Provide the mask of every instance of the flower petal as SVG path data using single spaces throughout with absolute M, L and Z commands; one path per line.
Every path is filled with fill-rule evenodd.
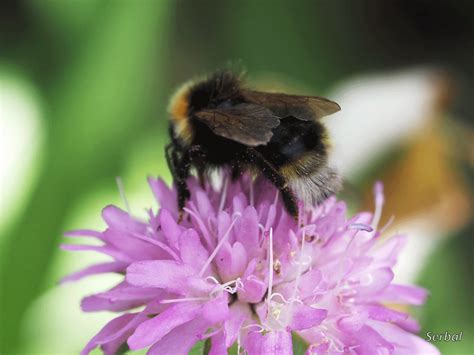
M 245 209 L 248 204 L 247 199 L 244 193 L 240 192 L 233 192 L 236 194 L 232 200 L 232 206 L 234 211 L 240 213 L 242 213 Z
M 207 194 L 202 190 L 198 190 L 195 194 L 195 199 L 197 204 L 197 208 L 200 214 L 205 216 L 207 215 L 211 215 L 215 212 L 209 200 L 208 194 Z
M 127 282 L 133 285 L 143 287 L 154 287 L 163 289 L 180 294 L 185 294 L 188 278 L 196 273 L 195 269 L 188 265 L 183 264 L 179 264 L 174 261 L 168 260 L 157 260 L 153 261 L 140 261 L 132 264 L 127 268 L 126 279 Z
M 132 232 L 143 234 L 146 232 L 147 225 L 134 219 L 125 211 L 113 205 L 110 205 L 105 207 L 102 211 L 102 217 L 109 227 L 120 230 L 134 233 Z
M 192 266 L 199 271 L 203 266 L 207 260 L 209 256 L 208 251 L 204 247 L 201 242 L 199 236 L 194 229 L 189 229 L 180 234 L 179 240 L 179 250 L 182 261 L 187 264 Z
M 130 285 L 125 282 L 123 282 L 108 291 L 84 298 L 81 303 L 82 311 L 89 312 L 105 310 L 114 311 L 121 311 L 131 309 L 146 303 L 156 297 L 163 292 L 155 288 L 138 288 Z
M 142 321 L 147 318 L 139 313 L 128 313 L 115 318 L 107 323 L 89 342 L 86 346 L 81 352 L 81 355 L 86 355 L 90 353 L 93 349 L 100 345 L 106 344 L 110 342 L 117 341 L 120 343 L 125 341 L 131 331 Z
M 239 300 L 250 303 L 256 303 L 261 302 L 264 296 L 267 289 L 267 284 L 263 281 L 253 275 L 251 275 L 243 281 L 243 285 L 244 285 L 243 289 L 239 290 L 238 293 Z
M 361 313 L 357 313 L 342 317 L 337 322 L 337 327 L 342 331 L 348 333 L 354 333 L 358 331 L 365 325 L 368 318 L 368 317 L 367 313 L 363 312 Z
M 61 283 L 73 281 L 77 281 L 83 278 L 88 276 L 93 275 L 104 273 L 113 272 L 113 273 L 118 272 L 125 270 L 128 264 L 123 262 L 113 261 L 115 262 L 109 262 L 97 264 L 91 266 L 77 272 L 71 274 L 65 277 L 60 281 Z
M 425 289 L 420 287 L 414 286 L 391 284 L 378 296 L 379 299 L 390 303 L 407 303 L 413 305 L 421 305 L 425 302 L 429 292 Z
M 259 238 L 258 217 L 257 212 L 253 206 L 247 206 L 244 211 L 241 218 L 237 221 L 236 228 L 237 241 L 241 243 L 245 248 L 250 255 L 250 257 L 255 257 L 257 254 L 259 249 Z
M 369 324 L 374 329 L 386 339 L 396 345 L 393 354 L 400 355 L 409 354 L 432 355 L 440 354 L 439 350 L 432 344 L 413 334 L 407 332 L 395 325 L 388 323 L 384 323 L 376 321 L 370 321 Z
M 224 332 L 220 332 L 215 335 L 211 337 L 211 347 L 209 352 L 208 355 L 226 355 L 228 354 L 225 340 L 226 336 L 225 336 Z
M 126 300 L 113 300 L 109 299 L 95 295 L 84 297 L 81 303 L 81 307 L 82 311 L 87 312 L 108 311 L 117 312 L 124 311 L 138 307 L 142 305 L 146 301 L 142 299 Z
M 251 332 L 245 337 L 244 344 L 245 349 L 249 355 L 275 354 L 284 355 L 293 355 L 292 342 L 292 337 L 290 332 L 286 331 L 271 331 L 265 334 L 258 332 Z
M 201 336 L 208 328 L 208 324 L 201 319 L 195 319 L 174 329 L 174 330 L 169 333 L 158 342 L 153 345 L 147 353 L 147 355 L 162 355 L 166 354 L 179 355 L 187 355 L 196 342 L 200 340 Z
M 394 275 L 393 271 L 389 268 L 382 268 L 371 272 L 367 272 L 364 278 L 364 280 L 360 280 L 360 284 L 357 288 L 357 298 L 360 300 L 366 300 L 366 298 L 376 294 L 381 291 L 388 287 L 393 279 Z
M 412 333 L 419 333 L 421 327 L 417 320 L 412 317 L 413 316 L 408 315 L 408 317 L 404 320 L 397 321 L 395 324 L 406 331 Z
M 227 299 L 226 294 L 222 294 L 222 296 L 208 302 L 203 306 L 202 311 L 202 317 L 210 324 L 217 323 L 228 319 L 229 315 L 229 311 Z
M 169 245 L 175 249 L 179 249 L 179 237 L 182 232 L 181 227 L 177 223 L 175 219 L 167 209 L 163 208 L 160 211 L 159 218 L 161 230 Z
M 159 245 L 155 245 L 151 239 L 144 234 L 133 232 L 128 232 L 111 228 L 109 228 L 103 232 L 104 237 L 108 245 L 109 245 L 115 249 L 121 251 L 126 255 L 129 262 L 144 260 L 169 258 L 169 254 L 162 249 Z
M 128 340 L 128 344 L 131 350 L 137 350 L 151 345 L 158 341 L 171 331 L 177 327 L 192 320 L 201 312 L 202 306 L 201 304 L 193 302 L 185 302 L 174 304 L 158 315 L 140 324 L 132 335 Z
M 245 320 L 250 320 L 252 317 L 251 311 L 248 305 L 242 302 L 237 301 L 230 306 L 230 312 L 229 316 L 227 320 L 224 324 L 226 336 L 226 347 L 229 348 L 236 340 L 240 332 L 242 326 Z
M 358 355 L 370 355 L 384 353 L 391 353 L 396 348 L 393 344 L 385 339 L 382 335 L 372 328 L 366 325 L 365 325 L 356 332 L 351 334 L 351 338 L 350 342 L 346 342 L 347 347 L 349 347 L 356 351 Z
M 380 305 L 369 305 L 364 307 L 368 314 L 370 318 L 379 321 L 396 323 L 404 321 L 408 318 L 408 314 L 406 313 L 396 311 Z
M 166 183 L 161 179 L 156 179 L 149 177 L 148 180 L 149 185 L 156 199 L 160 206 L 166 206 L 167 210 L 175 212 L 173 217 L 177 218 L 177 212 L 178 208 L 177 204 L 176 193 L 166 185 Z
M 387 240 L 377 248 L 373 248 L 370 253 L 381 265 L 388 266 L 392 267 L 396 262 L 397 258 L 407 241 L 406 236 L 402 235 L 396 235 Z
M 314 296 L 317 290 L 319 290 L 320 283 L 322 279 L 322 272 L 318 269 L 313 269 L 303 275 L 300 282 L 299 287 L 299 292 L 300 298 L 304 298 Z
M 293 313 L 289 326 L 290 330 L 301 330 L 309 328 L 318 325 L 326 318 L 328 311 L 323 309 L 317 309 L 303 304 L 295 303 L 289 306 Z
M 226 282 L 235 279 L 243 274 L 247 265 L 247 255 L 246 250 L 240 242 L 236 242 L 231 246 L 229 243 L 225 242 L 221 248 L 216 256 L 216 260 L 215 262 L 218 267 L 219 274 L 224 282 Z
M 90 245 L 68 244 L 61 244 L 60 247 L 62 250 L 75 251 L 93 251 L 101 253 L 110 256 L 118 261 L 125 262 L 130 262 L 131 260 L 129 256 L 124 252 L 120 251 L 113 247 L 105 245 L 97 246 L 99 245 Z

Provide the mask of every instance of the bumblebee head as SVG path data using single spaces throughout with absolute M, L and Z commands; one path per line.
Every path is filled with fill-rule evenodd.
M 222 70 L 214 73 L 209 77 L 196 81 L 191 81 L 187 82 L 180 87 L 171 98 L 168 110 L 174 130 L 176 136 L 180 138 L 185 144 L 191 144 L 193 137 L 193 130 L 190 121 L 193 113 L 205 109 L 212 109 L 222 105 L 231 104 L 238 96 L 240 88 L 240 77 L 231 71 L 226 70 Z

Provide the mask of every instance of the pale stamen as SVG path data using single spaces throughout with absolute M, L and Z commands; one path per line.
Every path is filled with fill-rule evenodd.
M 305 255 L 303 259 L 303 257 L 300 257 L 297 261 L 293 262 L 297 265 L 301 265 L 304 266 L 311 265 L 312 263 L 312 257 L 309 255 Z
M 221 291 L 225 291 L 231 294 L 236 293 L 239 289 L 243 289 L 243 284 L 240 278 L 233 280 L 227 282 L 221 285 L 216 278 L 212 276 L 207 276 L 206 280 L 216 283 L 216 288 L 210 292 L 210 297 Z M 187 298 L 171 299 L 166 299 L 160 302 L 164 304 L 184 302 L 201 301 L 209 300 L 209 298 L 203 297 L 191 297 Z M 235 284 L 235 286 L 231 287 L 232 284 Z
M 219 329 L 217 329 L 208 333 L 207 333 L 204 335 L 198 338 L 201 340 L 205 340 L 221 332 L 222 332 L 223 329 L 221 328 Z
M 373 231 L 373 228 L 371 226 L 361 223 L 354 223 L 350 225 L 349 225 L 348 229 L 353 230 L 358 230 L 362 231 L 371 232 Z
M 384 233 L 386 229 L 388 229 L 393 222 L 394 222 L 395 218 L 394 214 L 393 216 L 392 214 L 388 221 L 380 230 L 380 234 Z
M 139 239 L 152 244 L 160 248 L 168 253 L 172 257 L 177 261 L 180 261 L 180 257 L 169 247 L 165 244 L 155 239 L 153 239 L 149 237 L 141 235 L 137 233 L 133 233 L 133 237 L 134 236 Z
M 193 210 L 186 208 L 182 209 L 193 217 L 200 229 L 209 248 L 213 246 L 209 232 L 207 228 L 202 221 L 199 215 L 194 212 Z
M 278 200 L 279 196 L 279 190 L 277 190 L 275 195 L 274 204 L 275 205 L 277 205 Z
M 116 181 L 121 198 L 127 212 L 130 216 L 131 212 L 130 207 L 127 199 L 126 196 L 124 186 L 121 177 L 117 176 L 116 179 Z
M 372 220 L 371 227 L 375 230 L 377 227 L 381 217 L 382 212 L 382 208 L 384 204 L 383 184 L 379 181 L 377 182 L 376 182 L 374 186 L 375 204 L 375 208 L 374 215 Z
M 206 281 L 210 281 L 209 280 L 213 282 L 218 285 L 220 285 L 220 283 L 216 278 L 212 276 L 209 276 L 205 278 Z
M 295 281 L 293 294 L 292 299 L 296 299 L 302 272 L 302 266 L 304 265 L 301 259 L 304 255 L 304 253 L 303 255 L 305 243 L 306 235 L 306 225 L 303 229 L 303 230 L 300 255 L 298 262 L 297 275 Z
M 265 331 L 265 327 L 263 327 L 263 326 L 259 324 L 253 323 L 254 324 L 250 324 L 246 326 L 241 327 L 240 329 L 242 330 L 249 329 L 253 327 L 254 327 L 258 328 L 258 332 L 263 332 Z
M 186 302 L 202 301 L 206 301 L 210 299 L 209 298 L 201 297 L 192 297 L 194 298 L 189 298 L 171 299 L 166 299 L 161 301 L 160 303 L 165 304 L 175 303 Z
M 254 323 L 246 326 L 241 327 L 239 330 L 237 338 L 237 354 L 241 354 L 241 334 L 242 330 L 249 329 L 253 327 L 254 327 L 258 328 L 257 332 L 262 333 L 266 330 L 265 329 L 262 325 Z
M 235 294 L 238 290 L 243 289 L 244 286 L 240 278 L 237 278 L 237 279 L 229 281 L 221 285 L 218 281 L 216 287 L 212 292 L 211 290 L 211 295 L 213 295 L 222 291 L 226 291 L 230 294 Z M 214 277 L 210 276 L 209 278 L 213 281 L 215 282 L 217 281 Z M 234 287 L 230 286 L 234 283 Z
M 222 211 L 224 207 L 226 201 L 227 195 L 229 178 L 227 177 L 225 177 L 224 180 L 224 186 L 223 184 L 221 199 L 219 207 L 219 211 Z
M 270 242 L 269 240 L 269 257 L 268 255 L 269 261 L 269 268 L 268 266 L 269 273 L 268 280 L 269 278 L 268 288 L 268 292 L 267 305 L 268 309 L 267 312 L 270 313 L 271 303 L 272 294 L 273 278 L 273 230 L 271 227 L 269 235 Z
M 274 293 L 271 295 L 271 299 L 273 299 L 275 297 L 280 297 L 282 301 L 286 304 L 297 303 L 302 304 L 304 303 L 300 300 L 296 298 L 291 298 L 287 300 L 281 293 Z
M 253 188 L 254 182 L 252 181 L 250 181 L 249 188 L 250 204 L 253 208 L 254 204 L 254 186 Z
M 300 226 L 302 225 L 303 214 L 302 209 L 301 203 L 298 207 L 298 222 L 297 220 L 298 226 Z
M 273 244 L 273 228 L 271 228 L 269 233 L 268 260 L 269 265 L 268 266 L 269 273 L 268 277 L 267 306 L 267 317 L 266 326 L 270 329 L 274 328 L 268 321 L 268 317 L 272 317 L 272 322 L 276 322 L 278 328 L 285 326 L 284 321 L 279 319 L 284 310 L 283 307 L 289 304 L 290 306 L 290 315 L 292 314 L 291 308 L 292 304 L 296 302 L 301 303 L 301 301 L 297 299 L 296 294 L 298 287 L 299 277 L 302 272 L 302 264 L 301 262 L 298 268 L 298 275 L 297 280 L 295 286 L 295 293 L 290 300 L 286 300 L 282 294 L 278 293 L 273 293 L 273 267 L 274 263 Z M 283 304 L 280 303 L 272 307 L 272 301 L 274 297 L 279 297 L 283 300 Z M 301 254 L 304 252 L 304 244 L 305 234 L 303 230 L 303 238 Z
M 226 232 L 217 245 L 213 252 L 207 260 L 206 262 L 199 273 L 200 278 L 204 273 L 224 243 L 227 239 L 235 223 L 240 215 L 234 219 Z

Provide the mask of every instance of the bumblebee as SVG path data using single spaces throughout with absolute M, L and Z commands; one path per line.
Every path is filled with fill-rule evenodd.
M 166 146 L 166 155 L 168 164 L 177 187 L 178 195 L 178 206 L 181 212 L 190 196 L 186 181 L 194 167 L 201 178 L 218 168 L 230 168 L 234 177 L 246 171 L 253 171 L 261 174 L 280 190 L 282 200 L 287 211 L 296 218 L 298 214 L 297 197 L 308 203 L 319 203 L 338 190 L 341 184 L 338 175 L 328 164 L 328 139 L 326 130 L 320 119 L 340 110 L 340 105 L 323 97 L 294 95 L 256 91 L 245 86 L 241 76 L 229 70 L 219 70 L 201 81 L 185 83 L 172 98 L 169 106 L 171 143 Z

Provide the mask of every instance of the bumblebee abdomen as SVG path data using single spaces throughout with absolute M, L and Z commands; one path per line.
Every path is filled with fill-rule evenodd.
M 288 117 L 281 120 L 280 125 L 273 130 L 273 136 L 268 144 L 257 148 L 268 160 L 278 168 L 298 160 L 305 157 L 309 152 L 316 153 L 322 157 L 326 157 L 325 137 L 326 135 L 324 127 L 318 121 L 302 121 L 292 117 Z
M 293 192 L 302 200 L 306 203 L 311 205 L 320 203 L 331 195 L 338 192 L 341 186 L 341 179 L 335 170 L 328 166 L 327 161 L 327 156 L 319 154 L 317 151 L 309 151 L 297 159 L 280 167 L 279 172 L 285 178 Z
M 328 167 L 327 160 L 328 141 L 325 128 L 319 121 L 302 121 L 291 117 L 282 119 L 281 125 L 274 130 L 272 139 L 266 146 L 258 147 L 261 152 L 278 170 L 285 179 L 293 192 L 302 200 L 310 204 L 318 203 L 339 190 L 341 183 L 339 176 L 332 168 Z

